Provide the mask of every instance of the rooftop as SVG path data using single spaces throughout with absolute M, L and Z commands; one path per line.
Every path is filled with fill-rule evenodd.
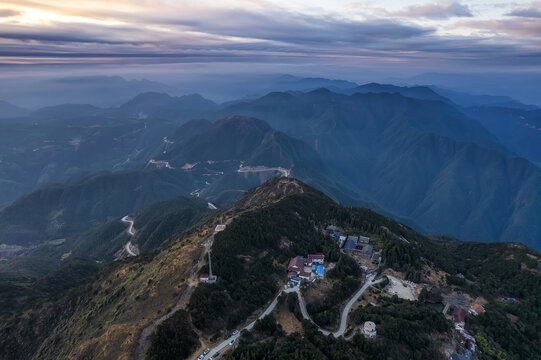
M 370 331 L 372 331 L 376 329 L 376 326 L 374 322 L 370 321 L 366 321 L 364 324 L 364 329 Z
M 344 249 L 349 250 L 355 250 L 355 249 L 357 245 L 357 240 L 351 239 L 350 240 L 350 236 L 348 236 L 348 238 L 345 243 L 344 245 Z
M 292 271 L 301 271 L 304 267 L 304 262 L 305 262 L 302 256 L 298 256 L 291 259 L 288 266 L 288 270 Z
M 348 235 L 347 238 L 348 242 L 350 240 L 357 242 L 359 238 L 357 235 Z
M 459 323 L 464 322 L 466 314 L 466 312 L 464 309 L 457 307 L 453 310 L 453 318 L 455 323 Z
M 358 241 L 362 243 L 368 243 L 370 242 L 370 238 L 368 237 L 363 236 L 359 236 L 359 240 Z
M 478 304 L 475 304 L 469 309 L 472 310 L 478 314 L 484 313 L 485 311 L 484 307 L 482 305 Z

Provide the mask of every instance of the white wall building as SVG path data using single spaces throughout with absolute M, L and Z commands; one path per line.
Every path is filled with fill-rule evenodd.
M 370 338 L 375 337 L 376 335 L 376 326 L 374 322 L 368 321 L 363 324 L 363 333 L 365 337 Z

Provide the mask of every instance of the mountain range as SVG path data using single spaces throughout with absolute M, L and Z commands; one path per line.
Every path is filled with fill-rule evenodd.
M 97 225 L 128 212 L 140 210 L 151 202 L 183 195 L 201 196 L 218 205 L 230 204 L 245 191 L 280 173 L 291 174 L 323 191 L 344 204 L 366 206 L 396 218 L 425 232 L 447 234 L 474 241 L 520 241 L 538 249 L 541 236 L 539 198 L 541 190 L 538 147 L 538 110 L 482 106 L 467 107 L 438 93 L 438 89 L 420 86 L 404 87 L 372 83 L 360 86 L 352 83 L 310 79 L 284 78 L 285 83 L 299 82 L 309 86 L 323 83 L 335 90 L 273 92 L 259 98 L 217 104 L 198 95 L 176 96 L 153 92 L 144 93 L 117 107 L 103 108 L 87 105 L 66 105 L 44 108 L 17 119 L 6 119 L 0 123 L 3 139 L 0 166 L 0 202 L 5 208 L 0 214 L 5 231 L 3 238 L 12 243 L 29 244 L 27 235 L 39 242 L 63 234 L 45 230 L 54 225 L 55 211 L 85 207 L 57 203 L 57 210 L 44 195 L 56 187 L 59 195 L 78 182 L 99 188 L 98 182 L 89 181 L 96 171 L 125 171 L 99 176 L 144 178 L 152 176 L 158 184 L 166 184 L 158 196 L 148 182 L 126 182 L 142 191 L 143 201 L 127 204 L 117 212 L 110 206 L 70 212 L 78 218 L 68 222 Z M 43 209 L 39 221 L 20 225 L 5 216 L 30 198 L 34 198 L 32 208 Z M 19 200 L 17 198 L 51 182 L 68 182 L 44 188 Z
M 300 95 L 273 93 L 254 101 L 235 104 L 219 111 L 220 116 L 235 114 L 257 117 L 267 121 L 274 127 L 302 140 L 318 152 L 338 182 L 354 190 L 365 200 L 375 203 L 391 213 L 408 219 L 431 232 L 447 233 L 468 240 L 495 241 L 513 241 L 518 237 L 525 243 L 535 247 L 541 237 L 539 223 L 540 201 L 536 200 L 541 192 L 541 174 L 539 168 L 526 160 L 518 158 L 478 122 L 447 102 L 406 98 L 398 93 L 340 95 L 326 90 L 318 90 Z

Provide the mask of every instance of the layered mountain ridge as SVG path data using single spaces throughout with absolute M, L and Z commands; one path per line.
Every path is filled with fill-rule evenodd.
M 344 83 L 334 91 L 319 89 L 307 92 L 272 92 L 260 98 L 217 105 L 197 95 L 174 97 L 158 92 L 143 93 L 121 106 L 109 110 L 80 105 L 71 108 L 65 116 L 61 114 L 67 107 L 47 108 L 46 116 L 38 111 L 30 117 L 41 130 L 34 140 L 31 136 L 27 147 L 16 140 L 18 134 L 36 127 L 27 121 L 3 123 L 7 135 L 0 170 L 2 175 L 0 203 L 5 206 L 21 194 L 50 181 L 64 181 L 76 174 L 90 170 L 126 170 L 138 172 L 143 168 L 167 171 L 172 170 L 213 177 L 212 181 L 190 181 L 191 193 L 221 204 L 230 203 L 247 189 L 282 171 L 292 170 L 294 174 L 345 204 L 369 206 L 426 231 L 449 234 L 469 240 L 496 241 L 515 241 L 518 235 L 523 242 L 536 247 L 540 239 L 538 199 L 540 192 L 539 167 L 518 158 L 518 154 L 537 160 L 536 111 L 511 109 L 500 114 L 513 114 L 495 124 L 491 120 L 495 111 L 459 107 L 427 86 L 402 87 L 372 83 L 349 89 Z M 240 125 L 243 118 L 254 118 L 250 129 L 229 126 L 232 118 Z M 524 116 L 520 127 L 511 124 L 511 118 Z M 263 166 L 259 172 L 249 168 Z

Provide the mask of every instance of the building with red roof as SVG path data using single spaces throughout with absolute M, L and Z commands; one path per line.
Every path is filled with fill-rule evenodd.
M 288 271 L 293 271 L 298 273 L 303 271 L 304 269 L 304 264 L 305 262 L 302 256 L 298 256 L 291 259 L 288 266 Z
M 288 277 L 297 277 L 298 275 L 298 273 L 294 271 L 288 271 Z
M 323 265 L 325 257 L 324 256 L 322 253 L 317 253 L 315 254 L 308 254 L 307 258 L 310 263 L 315 263 Z
M 313 254 L 309 254 L 306 258 L 302 256 L 298 256 L 290 259 L 288 266 L 288 278 L 299 278 L 305 280 L 310 280 L 315 277 L 318 267 L 322 268 L 321 269 L 319 278 L 323 278 L 323 273 L 324 255 L 321 253 L 317 253 Z
M 485 310 L 483 306 L 479 304 L 473 304 L 469 310 L 469 313 L 474 316 L 476 316 L 485 312 Z
M 453 318 L 455 326 L 460 325 L 458 326 L 464 327 L 465 321 L 466 312 L 464 309 L 457 307 L 456 307 L 453 312 Z

